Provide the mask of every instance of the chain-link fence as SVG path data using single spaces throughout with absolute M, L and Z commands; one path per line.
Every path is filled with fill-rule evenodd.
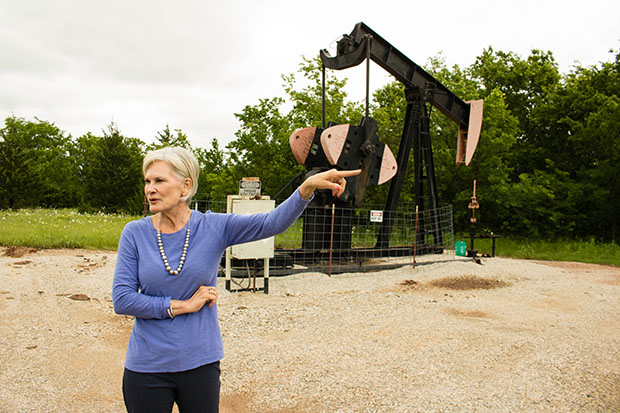
M 291 258 L 294 266 L 290 269 L 300 271 L 314 271 L 328 273 L 373 271 L 413 264 L 414 250 L 417 262 L 431 253 L 435 260 L 446 259 L 449 255 L 454 256 L 454 238 L 452 212 L 450 205 L 436 210 L 426 210 L 416 215 L 415 210 L 400 210 L 392 213 L 371 207 L 359 208 L 326 208 L 309 206 L 298 222 L 286 232 L 276 237 L 277 253 Z
M 286 275 L 301 272 L 319 272 L 332 274 L 346 272 L 365 272 L 413 265 L 414 257 L 417 264 L 455 259 L 452 207 L 448 205 L 432 210 L 416 211 L 414 206 L 402 204 L 397 212 L 384 211 L 379 207 L 368 206 L 363 208 L 319 207 L 309 205 L 299 219 L 285 232 L 276 236 L 274 257 L 269 260 L 269 272 L 271 276 Z M 232 258 L 232 273 L 234 277 L 246 279 L 263 277 L 263 260 L 241 260 Z M 194 199 L 190 207 L 201 211 L 226 212 L 226 202 Z

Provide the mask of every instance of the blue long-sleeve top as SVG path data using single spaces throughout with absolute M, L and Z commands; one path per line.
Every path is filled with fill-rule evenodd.
M 125 368 L 137 372 L 176 372 L 188 370 L 222 359 L 224 354 L 217 312 L 217 304 L 210 308 L 206 305 L 198 312 L 179 315 L 171 319 L 167 312 L 171 299 L 188 300 L 201 285 L 216 286 L 218 267 L 226 248 L 233 245 L 270 237 L 284 231 L 295 222 L 310 201 L 302 199 L 297 189 L 290 197 L 271 212 L 251 215 L 243 215 L 193 211 L 189 220 L 190 236 L 186 259 L 181 272 L 174 277 L 166 271 L 158 248 L 156 232 L 150 217 L 128 223 L 121 234 L 113 283 L 113 302 L 115 313 L 134 316 L 135 321 L 126 352 Z M 178 267 L 185 239 L 187 226 L 177 232 L 162 235 L 162 242 L 171 268 Z

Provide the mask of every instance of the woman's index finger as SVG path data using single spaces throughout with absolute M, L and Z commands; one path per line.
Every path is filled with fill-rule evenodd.
M 338 171 L 338 174 L 343 177 L 348 177 L 357 175 L 361 173 L 361 169 L 356 169 L 358 170 L 346 170 Z

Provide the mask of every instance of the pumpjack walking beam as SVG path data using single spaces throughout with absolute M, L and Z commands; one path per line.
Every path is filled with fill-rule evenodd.
M 404 85 L 407 107 L 405 122 L 397 157 L 398 172 L 391 182 L 384 213 L 384 220 L 378 236 L 376 248 L 388 248 L 391 231 L 391 216 L 397 209 L 410 151 L 412 145 L 414 150 L 416 204 L 422 212 L 426 209 L 434 209 L 438 207 L 437 190 L 430 136 L 428 112 L 425 104 L 429 103 L 457 124 L 459 128 L 457 155 L 457 163 L 469 163 L 479 137 L 482 114 L 482 101 L 477 101 L 472 113 L 472 105 L 463 101 L 431 75 L 412 61 L 363 23 L 358 23 L 349 35 L 344 35 L 337 45 L 337 55 L 333 57 L 325 50 L 321 50 L 321 58 L 324 66 L 331 69 L 340 70 L 356 66 L 368 58 L 372 60 L 391 74 Z M 437 244 L 441 244 L 442 236 L 438 222 L 429 222 L 427 225 Z
M 462 100 L 422 68 L 413 62 L 365 24 L 360 22 L 355 27 L 350 35 L 345 35 L 338 43 L 337 56 L 331 57 L 326 50 L 320 50 L 321 58 L 325 67 L 336 70 L 340 70 L 356 66 L 363 62 L 366 57 L 366 37 L 371 36 L 370 49 L 370 59 L 391 74 L 408 89 L 418 89 L 422 91 L 434 90 L 433 95 L 428 97 L 431 104 L 465 130 L 468 128 L 470 115 L 470 105 Z

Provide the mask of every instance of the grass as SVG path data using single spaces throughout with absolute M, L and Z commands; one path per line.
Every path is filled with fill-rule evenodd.
M 620 246 L 614 242 L 608 243 L 602 243 L 596 242 L 592 239 L 586 241 L 566 240 L 548 240 L 521 238 L 497 238 L 496 243 L 496 255 L 502 257 L 557 261 L 568 261 L 620 266 Z M 490 239 L 476 239 L 474 245 L 479 254 L 484 253 L 490 254 L 492 249 Z M 467 248 L 470 248 L 468 236 L 461 236 L 456 239 L 468 242 Z
M 19 210 L 0 210 L 0 245 L 11 246 L 27 246 L 35 248 L 78 248 L 100 250 L 116 250 L 121 232 L 125 224 L 140 217 L 120 214 L 82 214 L 73 209 L 23 209 Z
M 299 219 L 284 232 L 275 236 L 274 244 L 275 248 L 286 248 L 291 249 L 296 248 L 300 248 L 302 243 L 303 227 L 303 221 Z
M 377 242 L 377 234 L 381 225 L 377 223 L 371 223 L 360 226 L 353 226 L 351 241 L 353 248 L 372 248 Z M 275 248 L 301 248 L 303 235 L 303 219 L 298 219 L 291 227 L 281 234 L 276 235 L 275 244 Z M 408 245 L 414 237 L 414 232 L 413 228 L 406 228 L 400 225 L 392 228 L 390 243 L 391 246 L 404 245 Z M 325 235 L 329 239 L 329 233 Z
M 121 232 L 126 223 L 142 217 L 119 214 L 82 214 L 73 209 L 22 209 L 20 210 L 0 210 L 0 245 L 9 246 L 26 246 L 36 248 L 78 248 L 98 250 L 116 250 Z M 593 240 L 580 241 L 570 240 L 541 240 L 503 237 L 496 240 L 496 255 L 510 258 L 581 262 L 620 266 L 620 246 L 615 243 L 600 243 Z M 300 219 L 283 234 L 276 236 L 275 244 L 277 248 L 301 248 L 302 224 Z M 491 253 L 491 239 L 476 239 L 475 248 L 481 253 Z M 353 233 L 353 242 L 356 246 L 365 245 L 366 240 L 361 234 Z M 454 239 L 469 242 L 469 236 L 463 235 Z

